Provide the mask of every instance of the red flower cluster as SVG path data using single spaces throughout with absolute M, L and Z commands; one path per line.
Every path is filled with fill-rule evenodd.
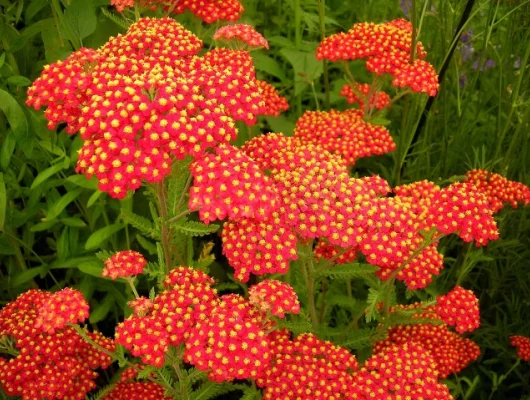
M 441 379 L 444 379 L 452 373 L 456 373 L 467 367 L 468 364 L 478 358 L 480 354 L 480 349 L 476 343 L 469 339 L 463 338 L 457 334 L 449 330 L 447 325 L 421 324 L 395 326 L 389 329 L 387 339 L 374 345 L 374 354 L 396 345 L 402 345 L 408 343 L 421 347 L 427 351 L 433 359 L 436 364 L 436 368 Z
M 190 191 L 189 206 L 190 210 L 199 210 L 200 217 L 203 222 L 208 223 L 216 219 L 222 220 L 228 217 L 233 219 L 250 218 L 262 219 L 268 216 L 275 207 L 279 201 L 277 193 L 273 189 L 270 180 L 253 160 L 238 148 L 228 145 L 220 145 L 215 150 L 215 154 L 208 154 L 192 163 L 190 169 L 195 182 Z
M 383 126 L 370 123 L 363 120 L 363 111 L 351 109 L 342 112 L 334 110 L 325 112 L 317 111 L 307 111 L 299 118 L 293 134 L 305 142 L 317 144 L 323 148 L 335 154 L 341 155 L 349 164 L 355 164 L 357 159 L 374 155 L 381 155 L 395 150 L 396 146 L 388 130 Z
M 289 313 L 298 314 L 300 310 L 300 304 L 295 291 L 289 284 L 276 280 L 267 279 L 249 288 L 249 302 L 264 312 L 268 312 L 281 318 L 285 318 L 285 313 Z
M 510 345 L 517 348 L 517 356 L 524 361 L 530 361 L 530 338 L 524 336 L 514 335 L 510 337 Z
M 38 310 L 38 316 L 35 323 L 35 328 L 43 332 L 51 334 L 58 330 L 61 330 L 69 324 L 75 324 L 79 322 L 83 322 L 89 315 L 89 306 L 87 301 L 83 298 L 83 294 L 79 291 L 70 288 L 66 288 L 62 290 L 54 293 L 45 300 Z
M 243 7 L 239 0 L 170 0 L 177 4 L 174 9 L 174 13 L 181 13 L 187 10 L 191 11 L 196 16 L 205 22 L 210 24 L 220 20 L 231 21 L 235 21 L 239 19 L 244 11 Z
M 135 251 L 129 250 L 118 252 L 104 262 L 105 266 L 102 272 L 102 277 L 110 277 L 113 281 L 120 277 L 124 278 L 141 274 L 147 264 L 147 260 L 143 256 L 143 255 Z
M 257 82 L 262 98 L 264 102 L 264 108 L 263 115 L 270 116 L 278 117 L 280 113 L 289 109 L 289 105 L 286 98 L 282 97 L 278 92 L 274 86 L 265 81 L 261 80 L 257 80 Z
M 351 83 L 343 86 L 339 95 L 345 97 L 346 97 L 348 104 L 353 104 L 357 103 L 360 110 L 366 111 L 367 105 L 371 109 L 376 108 L 381 110 L 389 106 L 390 98 L 386 92 L 379 90 L 374 90 L 370 84 Z
M 433 66 L 422 60 L 427 56 L 420 41 L 416 44 L 415 55 L 419 58 L 411 63 L 412 41 L 412 27 L 409 21 L 400 19 L 381 24 L 367 23 L 357 23 L 346 33 L 339 33 L 326 38 L 321 43 L 317 50 L 317 59 L 327 59 L 332 61 L 366 59 L 366 69 L 379 75 L 386 73 L 390 74 L 394 77 L 393 84 L 398 87 L 409 87 L 412 91 L 426 93 L 432 96 L 436 95 L 439 87 L 437 74 Z
M 186 349 L 184 359 L 201 370 L 208 372 L 209 379 L 215 382 L 230 381 L 237 379 L 255 378 L 268 368 L 270 360 L 269 341 L 265 332 L 262 328 L 262 320 L 261 313 L 251 304 L 240 296 L 231 294 L 222 296 L 211 309 L 207 318 L 200 320 L 191 332 L 186 344 Z
M 205 274 L 186 267 L 180 267 L 171 271 L 164 283 L 167 290 L 159 294 L 153 301 L 152 307 L 145 313 L 131 316 L 117 326 L 115 340 L 129 350 L 135 356 L 141 357 L 144 363 L 160 367 L 164 364 L 166 352 L 170 345 L 177 346 L 185 342 L 196 323 L 206 318 L 206 311 L 213 307 L 213 303 L 217 296 L 215 290 L 211 288 L 213 280 Z
M 239 41 L 253 49 L 258 49 L 263 47 L 269 50 L 269 45 L 266 39 L 250 25 L 246 24 L 235 24 L 221 27 L 216 32 L 213 37 L 214 40 L 232 40 Z
M 152 400 L 169 400 L 173 398 L 164 395 L 165 391 L 161 385 L 153 382 L 118 382 L 111 391 L 106 394 L 103 400 L 129 400 L 133 399 Z
M 453 400 L 448 387 L 438 381 L 439 375 L 436 363 L 431 355 L 422 347 L 414 343 L 405 343 L 398 345 L 391 345 L 377 352 L 367 360 L 361 369 L 354 374 L 353 390 L 355 394 L 354 399 L 365 400 L 379 399 L 444 400 Z
M 358 367 L 357 359 L 345 349 L 339 347 L 327 341 L 322 341 L 312 334 L 302 334 L 291 341 L 289 332 L 284 330 L 274 332 L 270 334 L 271 363 L 269 368 L 262 373 L 256 381 L 258 386 L 264 389 L 263 399 L 302 399 L 307 400 L 328 399 L 354 399 L 352 392 L 354 392 L 352 374 Z
M 133 300 L 128 303 L 128 306 L 133 309 L 135 314 L 139 316 L 143 316 L 147 314 L 153 307 L 153 302 L 149 299 L 144 297 L 140 297 L 138 298 Z
M 510 204 L 513 208 L 517 208 L 519 202 L 526 206 L 530 205 L 530 188 L 522 183 L 510 180 L 498 174 L 479 169 L 475 169 L 466 173 L 467 181 L 475 186 L 485 194 L 494 213 L 498 212 L 503 208 L 506 203 Z
M 437 230 L 445 234 L 457 233 L 466 242 L 475 241 L 476 246 L 484 246 L 491 240 L 496 240 L 499 236 L 496 223 L 492 216 L 493 212 L 490 208 L 486 196 L 471 183 L 463 183 L 457 182 L 439 191 L 433 198 L 427 217 L 427 224 L 431 226 L 435 226 Z
M 46 115 L 51 129 L 61 122 L 66 122 L 68 133 L 80 132 L 85 142 L 79 153 L 77 170 L 89 176 L 96 176 L 101 190 L 116 198 L 124 198 L 129 190 L 137 190 L 142 181 L 159 182 L 170 172 L 170 164 L 173 157 L 182 158 L 188 154 L 198 158 L 208 149 L 222 143 L 228 143 L 237 136 L 234 120 L 242 120 L 249 124 L 256 122 L 256 116 L 264 112 L 260 91 L 257 85 L 252 60 L 248 52 L 217 49 L 198 57 L 203 42 L 170 18 L 157 19 L 143 18 L 131 26 L 126 34 L 115 37 L 98 50 L 81 49 L 62 62 L 48 66 L 29 89 L 27 104 L 36 108 L 47 106 Z
M 459 286 L 456 287 L 446 295 L 437 297 L 435 309 L 436 314 L 447 324 L 455 326 L 456 331 L 462 334 L 467 331 L 472 332 L 480 326 L 480 316 L 479 303 L 478 299 L 471 290 L 467 290 Z
M 80 317 L 84 319 L 85 307 L 75 295 L 65 289 L 56 295 L 38 290 L 31 290 L 23 294 L 0 311 L 0 337 L 5 336 L 15 338 L 15 346 L 19 354 L 8 360 L 0 359 L 0 382 L 6 394 L 10 396 L 21 396 L 24 400 L 47 399 L 84 399 L 87 392 L 96 387 L 94 380 L 98 375 L 94 370 L 100 368 L 106 368 L 111 364 L 112 359 L 89 344 L 70 326 L 60 328 L 55 322 L 48 324 L 52 306 L 57 304 L 58 300 L 73 300 L 73 304 L 63 304 L 65 308 L 56 310 L 62 315 L 58 318 L 72 323 Z M 89 338 L 110 352 L 115 350 L 114 342 L 96 332 L 86 332 Z M 44 323 L 38 323 L 42 310 L 45 314 Z
M 337 265 L 350 263 L 354 262 L 357 258 L 357 249 L 353 248 L 345 250 L 337 246 L 331 245 L 324 240 L 319 240 L 315 246 L 314 251 L 315 256 L 317 260 L 324 259 L 329 260 L 333 260 L 333 264 Z

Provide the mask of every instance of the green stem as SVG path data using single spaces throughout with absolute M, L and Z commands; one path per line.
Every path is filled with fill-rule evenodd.
M 164 258 L 166 270 L 166 274 L 169 273 L 172 264 L 170 248 L 170 237 L 167 205 L 166 196 L 166 190 L 164 180 L 157 185 L 157 197 L 159 205 L 159 209 L 161 220 L 161 243 L 164 253 Z
M 493 387 L 489 397 L 488 400 L 490 400 L 493 398 L 493 394 L 497 391 L 501 384 L 508 376 L 512 372 L 520 365 L 521 359 L 522 358 L 518 358 L 517 360 L 507 372 L 506 374 L 501 375 L 496 385 Z
M 173 217 L 168 220 L 167 219 L 167 223 L 171 223 L 175 222 L 181 218 L 192 213 L 194 211 L 189 210 L 185 210 L 185 211 Z
M 324 77 L 325 97 L 325 103 L 326 109 L 330 109 L 330 89 L 329 72 L 329 68 L 327 60 L 323 60 L 323 73 Z M 325 40 L 324 39 L 326 35 L 325 26 L 325 0 L 318 0 L 318 12 L 319 16 L 320 32 L 321 40 Z
M 317 313 L 315 302 L 315 293 L 314 276 L 313 271 L 311 271 L 309 267 L 309 263 L 311 255 L 309 255 L 303 259 L 300 264 L 302 269 L 302 273 L 306 284 L 307 290 L 307 301 L 309 305 L 311 318 L 313 327 L 317 327 L 319 323 Z M 312 253 L 310 245 L 308 250 Z
M 140 297 L 135 287 L 134 282 L 134 278 L 130 277 L 126 277 L 125 279 L 129 285 L 136 299 L 139 299 Z

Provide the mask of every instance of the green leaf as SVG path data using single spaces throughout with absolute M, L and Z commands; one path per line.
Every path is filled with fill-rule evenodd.
M 156 245 L 149 241 L 139 234 L 138 235 L 137 233 L 136 238 L 139 244 L 151 255 L 153 255 L 157 253 Z
M 291 64 L 293 67 L 295 75 L 295 95 L 299 94 L 308 86 L 310 82 L 317 80 L 323 74 L 323 63 L 317 60 L 314 51 L 309 52 L 307 51 L 302 51 L 294 49 L 285 48 L 279 51 Z
M 72 33 L 77 39 L 81 40 L 95 32 L 97 23 L 96 17 L 91 0 L 72 0 L 64 14 L 65 22 Z
M 262 71 L 271 75 L 279 79 L 284 83 L 287 79 L 283 70 L 279 63 L 273 58 L 261 52 L 253 52 L 252 57 L 253 57 L 255 66 L 258 71 Z
M 215 224 L 207 225 L 200 222 L 192 221 L 188 221 L 181 225 L 174 225 L 174 228 L 189 236 L 193 237 L 204 236 L 215 232 L 221 227 Z
M 72 175 L 67 178 L 67 182 L 68 181 L 76 185 L 84 188 L 96 190 L 97 188 L 97 180 L 96 178 L 88 179 L 83 175 L 75 174 L 77 175 Z
M 359 350 L 370 347 L 376 342 L 385 338 L 385 330 L 365 328 L 363 329 L 355 329 L 350 336 L 343 340 L 337 343 L 342 347 L 347 348 L 351 350 Z
M 4 65 L 6 56 L 6 52 L 4 50 L 0 56 L 0 68 Z
M 20 75 L 12 75 L 14 76 L 10 76 L 7 80 L 8 83 L 19 87 L 25 87 L 31 85 L 32 81 L 25 77 Z
M 93 258 L 92 260 L 81 263 L 76 267 L 80 270 L 80 271 L 84 273 L 95 277 L 102 278 L 101 273 L 102 275 L 103 267 L 103 263 L 99 260 L 97 258 Z
M 146 218 L 136 214 L 128 210 L 122 208 L 120 215 L 121 218 L 124 223 L 129 224 L 133 226 L 137 229 L 143 234 L 150 237 L 157 239 L 159 236 L 155 230 L 154 226 L 151 221 Z
M 48 220 L 52 220 L 56 218 L 65 208 L 79 196 L 83 190 L 82 188 L 78 188 L 74 190 L 67 193 L 63 196 L 55 203 L 53 205 L 48 212 L 47 217 Z
M 47 180 L 52 176 L 63 169 L 63 167 L 62 163 L 58 163 L 56 164 L 51 166 L 39 173 L 33 182 L 30 188 L 32 190 Z
M 60 219 L 60 222 L 67 226 L 81 228 L 86 226 L 86 224 L 81 218 L 73 217 L 66 217 L 68 218 L 64 218 Z
M 29 134 L 28 123 L 22 108 L 16 100 L 7 92 L 1 89 L 0 90 L 0 110 L 2 110 L 6 117 L 12 130 L 15 134 L 15 138 L 19 146 L 26 146 L 29 139 Z
M 16 146 L 16 142 L 15 133 L 10 129 L 2 145 L 0 152 L 0 166 L 2 170 L 7 171 L 13 153 Z
M 379 269 L 377 267 L 369 264 L 352 263 L 342 265 L 334 266 L 325 269 L 317 270 L 316 277 L 327 277 L 333 279 L 341 279 L 345 280 L 350 279 L 371 275 Z
M 113 296 L 109 295 L 106 295 L 102 302 L 96 305 L 90 313 L 89 322 L 92 324 L 96 323 L 104 319 L 108 314 L 115 303 Z
M 6 186 L 4 180 L 3 173 L 0 173 L 0 231 L 3 231 L 4 229 L 6 213 L 7 205 L 7 197 Z
M 43 221 L 36 224 L 30 228 L 30 231 L 33 232 L 38 232 L 47 230 L 54 226 L 58 221 L 57 220 L 53 220 L 51 221 Z
M 45 266 L 39 266 L 41 267 L 32 268 L 24 271 L 16 275 L 11 281 L 11 285 L 12 287 L 16 287 L 30 281 L 31 280 L 37 276 L 47 271 L 47 267 Z
M 92 194 L 87 202 L 87 207 L 90 208 L 99 198 L 103 193 L 104 192 L 98 191 L 97 191 Z
M 378 313 L 378 309 L 380 304 L 385 298 L 385 286 L 382 286 L 377 289 L 369 288 L 369 291 L 367 299 L 366 316 L 366 321 L 369 322 L 375 319 Z
M 91 250 L 99 247 L 101 243 L 109 238 L 114 234 L 124 228 L 124 224 L 112 224 L 114 225 L 107 226 L 98 230 L 91 235 L 88 239 L 85 245 L 85 250 Z

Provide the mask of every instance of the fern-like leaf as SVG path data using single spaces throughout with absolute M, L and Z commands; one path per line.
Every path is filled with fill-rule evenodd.
M 207 235 L 216 232 L 221 226 L 214 224 L 207 225 L 200 222 L 194 221 L 188 221 L 180 225 L 173 225 L 174 228 L 188 236 L 195 237 L 199 237 Z
M 317 278 L 321 278 L 326 277 L 333 279 L 344 279 L 342 280 L 357 278 L 362 278 L 366 276 L 373 275 L 378 268 L 374 266 L 369 264 L 355 263 L 351 263 L 332 267 L 319 269 L 316 274 Z
M 101 10 L 106 17 L 118 25 L 125 29 L 128 29 L 130 24 L 124 19 L 104 8 L 101 8 Z
M 111 258 L 114 253 L 105 250 L 101 250 L 95 254 L 97 258 L 101 260 L 101 261 L 105 261 L 110 258 Z
M 202 385 L 195 391 L 191 393 L 191 400 L 209 400 L 221 395 L 238 389 L 232 385 L 224 383 L 218 384 L 220 383 L 216 383 L 208 381 Z
M 363 328 L 365 329 L 357 329 L 353 331 L 353 333 L 344 339 L 337 343 L 341 346 L 347 348 L 351 350 L 359 350 L 370 347 L 376 342 L 385 339 L 385 332 L 378 329 Z
M 369 288 L 368 299 L 367 297 L 366 317 L 366 321 L 369 322 L 376 319 L 378 312 L 379 304 L 384 300 L 386 295 L 384 286 L 377 288 Z
M 137 229 L 144 235 L 152 238 L 160 241 L 160 234 L 155 228 L 152 222 L 146 218 L 122 208 L 120 216 L 123 222 L 133 226 Z

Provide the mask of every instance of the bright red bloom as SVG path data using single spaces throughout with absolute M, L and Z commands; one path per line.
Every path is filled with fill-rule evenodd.
M 524 336 L 514 335 L 510 337 L 510 345 L 517 348 L 517 356 L 524 361 L 530 361 L 530 338 Z
M 332 153 L 340 155 L 351 165 L 355 164 L 357 159 L 374 155 L 381 155 L 395 150 L 395 144 L 388 130 L 384 126 L 372 124 L 363 120 L 362 111 L 350 109 L 342 112 L 334 110 L 325 112 L 315 111 L 306 111 L 297 122 L 295 127 L 294 136 L 310 143 L 317 144 Z
M 132 400 L 136 399 L 149 400 L 169 400 L 173 398 L 165 396 L 165 389 L 160 385 L 154 382 L 118 382 L 111 391 L 106 394 L 103 400 Z
M 262 321 L 260 312 L 243 298 L 237 295 L 226 295 L 221 297 L 217 303 L 211 310 L 208 317 L 198 323 L 191 332 L 186 344 L 185 361 L 192 364 L 199 369 L 208 372 L 209 379 L 215 382 L 230 381 L 237 379 L 255 378 L 268 368 L 270 360 L 269 341 L 264 330 L 262 330 Z
M 450 325 L 454 325 L 457 332 L 462 334 L 467 331 L 471 332 L 480 326 L 480 316 L 479 303 L 478 299 L 471 290 L 467 290 L 459 286 L 457 286 L 445 296 L 438 296 L 437 299 L 435 310 L 441 320 Z
M 207 274 L 199 270 L 194 269 L 189 267 L 181 266 L 171 270 L 164 280 L 164 287 L 171 289 L 175 289 L 183 287 L 187 288 L 193 285 L 202 284 L 209 286 L 213 286 L 215 283 L 214 279 Z
M 496 240 L 499 236 L 496 223 L 492 216 L 493 212 L 490 207 L 487 199 L 485 195 L 471 183 L 462 183 L 458 182 L 444 188 L 436 194 L 432 201 L 427 218 L 428 225 L 435 226 L 438 231 L 446 234 L 457 233 L 466 242 L 475 241 L 476 246 L 484 246 L 491 240 Z
M 332 245 L 328 243 L 324 240 L 319 240 L 315 246 L 314 251 L 316 259 L 319 260 L 323 258 L 327 260 L 334 260 L 333 264 L 337 265 L 350 263 L 354 262 L 357 258 L 357 249 L 353 247 L 345 251 L 339 247 Z
M 353 391 L 356 395 L 352 398 L 361 400 L 382 399 L 402 399 L 421 400 L 425 399 L 436 400 L 453 400 L 448 387 L 438 381 L 439 375 L 436 364 L 431 355 L 419 345 L 409 342 L 398 345 L 391 345 L 377 352 L 367 360 L 361 369 L 354 373 Z
M 457 373 L 468 366 L 469 363 L 477 359 L 480 354 L 480 349 L 476 343 L 469 339 L 463 338 L 457 334 L 449 330 L 448 326 L 444 324 L 440 325 L 428 324 L 414 324 L 397 326 L 389 329 L 387 339 L 374 345 L 374 353 L 376 354 L 385 349 L 397 345 L 401 345 L 407 343 L 412 343 L 423 348 L 430 353 L 435 363 L 440 378 L 444 379 L 452 373 Z
M 274 86 L 265 81 L 261 80 L 257 80 L 257 82 L 262 98 L 264 102 L 264 108 L 263 115 L 270 116 L 278 117 L 280 113 L 289 109 L 289 105 L 286 98 L 282 97 L 278 92 Z
M 105 266 L 102 272 L 102 277 L 110 277 L 113 281 L 119 277 L 123 278 L 141 274 L 147 264 L 147 260 L 143 256 L 143 255 L 135 251 L 129 250 L 125 251 L 121 251 L 116 253 L 110 258 L 105 261 Z
M 244 10 L 242 5 L 239 0 L 177 0 L 174 12 L 177 13 L 181 13 L 188 9 L 190 11 L 196 16 L 205 22 L 210 24 L 220 20 L 231 21 L 235 21 L 239 19 Z
M 241 41 L 252 49 L 264 48 L 269 49 L 269 45 L 266 39 L 250 25 L 246 24 L 235 24 L 233 25 L 227 25 L 222 27 L 217 30 L 213 37 L 214 40 L 227 40 L 229 41 L 233 39 Z
M 249 301 L 259 309 L 264 312 L 268 312 L 281 318 L 285 318 L 285 313 L 289 313 L 298 314 L 300 310 L 300 304 L 295 291 L 289 284 L 276 280 L 267 279 L 250 287 L 248 292 L 249 294 Z
M 428 94 L 430 96 L 436 96 L 439 89 L 438 76 L 433 66 L 429 63 L 423 60 L 416 59 L 412 64 L 407 64 L 400 68 L 394 75 L 392 83 L 395 87 L 408 87 L 414 92 L 419 92 Z
M 264 390 L 263 399 L 300 399 L 309 400 L 341 398 L 350 399 L 353 385 L 352 372 L 358 368 L 358 363 L 354 355 L 328 341 L 322 341 L 312 334 L 302 334 L 291 341 L 289 331 L 277 331 L 270 334 L 271 364 L 256 381 L 257 385 Z
M 381 110 L 389 106 L 390 98 L 386 92 L 379 90 L 373 90 L 371 85 L 367 84 L 352 83 L 344 85 L 339 94 L 341 96 L 346 97 L 348 103 L 353 104 L 357 103 L 359 109 L 364 111 L 366 109 L 366 105 L 369 95 L 370 99 L 368 103 L 371 109 L 376 108 Z
M 510 180 L 498 174 L 479 169 L 475 169 L 466 173 L 467 181 L 474 185 L 485 194 L 494 213 L 498 212 L 503 208 L 505 203 L 511 204 L 512 208 L 517 208 L 519 202 L 526 206 L 530 204 L 530 188 L 522 183 Z
M 221 220 L 227 217 L 237 220 L 243 218 L 253 218 L 261 220 L 268 216 L 277 205 L 279 199 L 272 182 L 252 159 L 238 148 L 227 145 L 221 145 L 215 149 L 215 154 L 206 154 L 192 163 L 190 168 L 194 181 L 190 191 L 189 208 L 193 210 L 199 210 L 200 219 L 206 223 L 219 219 Z
M 66 288 L 53 294 L 39 307 L 38 316 L 36 320 L 35 327 L 43 332 L 52 333 L 63 328 L 68 324 L 75 324 L 79 322 L 83 322 L 89 315 L 89 307 L 88 303 L 83 297 L 82 292 L 70 288 Z
M 153 306 L 153 302 L 149 299 L 144 297 L 140 297 L 138 298 L 133 300 L 129 302 L 128 301 L 128 306 L 133 309 L 135 314 L 139 316 L 141 316 L 145 315 L 151 310 Z

